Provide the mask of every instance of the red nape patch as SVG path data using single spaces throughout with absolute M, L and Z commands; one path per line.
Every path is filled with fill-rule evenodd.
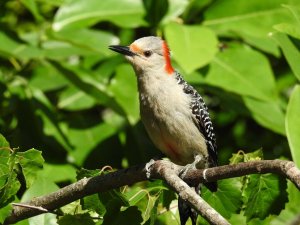
M 170 54 L 168 46 L 166 42 L 164 40 L 163 43 L 163 47 L 162 45 L 163 50 L 163 54 L 165 59 L 166 64 L 165 67 L 166 72 L 170 75 L 173 74 L 174 70 L 171 64 Z

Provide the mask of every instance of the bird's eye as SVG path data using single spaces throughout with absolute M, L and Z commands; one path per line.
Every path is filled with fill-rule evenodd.
M 150 57 L 152 55 L 152 51 L 147 50 L 149 51 L 144 51 L 144 53 L 143 53 L 145 57 Z

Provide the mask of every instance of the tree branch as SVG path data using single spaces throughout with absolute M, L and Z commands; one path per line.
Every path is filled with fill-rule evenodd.
M 147 180 L 146 176 L 145 165 L 139 165 L 107 174 L 89 178 L 84 178 L 53 193 L 35 198 L 23 204 L 45 208 L 50 211 L 57 209 L 69 203 L 95 193 L 103 192 L 126 185 L 130 185 L 142 181 Z M 280 160 L 260 160 L 237 164 L 211 168 L 204 170 L 191 170 L 186 173 L 185 180 L 189 182 L 208 182 L 251 174 L 264 173 L 275 173 L 284 176 L 290 180 L 300 189 L 300 171 L 293 162 Z M 199 196 L 194 194 L 184 181 L 183 183 L 178 175 L 182 167 L 165 160 L 157 160 L 151 167 L 151 179 L 163 179 L 184 199 L 190 203 L 203 217 L 213 224 L 228 224 L 224 218 L 213 209 Z M 11 214 L 4 222 L 5 225 L 15 223 L 21 220 L 44 213 L 42 211 L 32 208 L 22 207 L 15 205 Z

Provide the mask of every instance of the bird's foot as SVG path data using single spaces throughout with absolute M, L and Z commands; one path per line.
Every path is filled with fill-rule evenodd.
M 197 164 L 203 160 L 204 158 L 202 156 L 198 155 L 196 155 L 194 159 L 194 162 L 191 163 L 186 165 L 186 166 L 183 167 L 179 173 L 179 177 L 182 179 L 186 176 L 187 172 L 192 169 L 196 169 L 197 168 Z
M 150 179 L 151 175 L 151 166 L 156 162 L 154 161 L 156 160 L 152 159 L 147 163 L 146 164 L 145 168 L 146 172 L 146 175 L 147 179 Z

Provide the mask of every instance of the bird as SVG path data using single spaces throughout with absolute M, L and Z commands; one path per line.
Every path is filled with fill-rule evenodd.
M 189 84 L 185 81 L 178 71 L 174 69 L 171 63 L 170 50 L 166 41 L 159 37 L 153 36 L 147 36 L 136 40 L 128 46 L 116 45 L 109 45 L 110 49 L 125 56 L 134 69 L 136 76 L 139 95 L 140 112 L 141 120 L 150 138 L 156 147 L 163 153 L 173 162 L 179 165 L 186 166 L 186 168 L 195 167 L 201 169 L 217 166 L 217 153 L 216 138 L 213 127 L 207 107 L 201 95 Z M 190 217 L 193 225 L 196 225 L 198 215 L 196 211 L 189 206 L 184 200 L 178 197 L 178 206 L 181 224 L 184 225 Z M 213 191 L 217 191 L 217 183 L 208 183 L 208 188 Z M 200 189 L 200 184 L 189 184 L 198 194 Z

